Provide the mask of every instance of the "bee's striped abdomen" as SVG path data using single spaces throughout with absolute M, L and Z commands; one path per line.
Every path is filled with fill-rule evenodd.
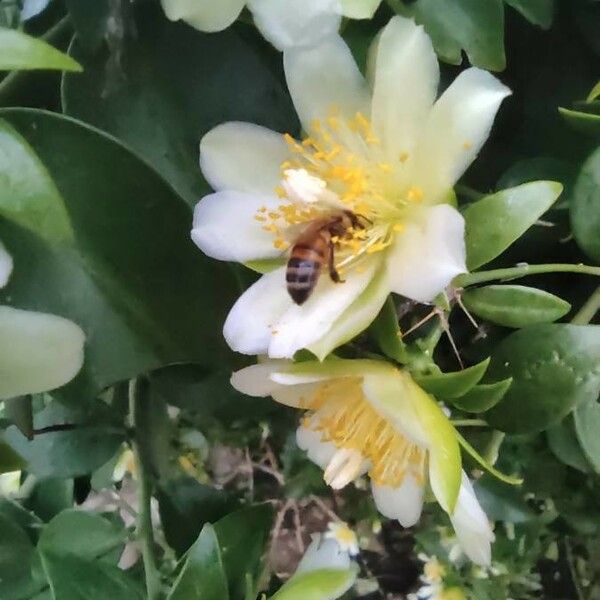
M 297 244 L 293 247 L 290 258 L 287 264 L 286 275 L 287 289 L 294 302 L 299 305 L 303 304 L 309 297 L 314 289 L 318 279 L 324 262 L 325 262 L 328 248 L 326 242 L 317 237 L 315 241 L 320 243 L 314 243 L 310 246 L 300 243 Z

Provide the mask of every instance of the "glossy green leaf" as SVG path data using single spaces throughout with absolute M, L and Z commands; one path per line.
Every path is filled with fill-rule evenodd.
M 580 110 L 575 110 L 559 107 L 559 112 L 567 124 L 577 131 L 589 135 L 596 137 L 600 137 L 600 115 Z
M 577 180 L 571 205 L 571 222 L 573 234 L 578 244 L 586 254 L 596 261 L 600 261 L 600 147 L 584 163 Z
M 487 359 L 471 367 L 456 372 L 427 375 L 413 375 L 413 377 L 420 386 L 428 392 L 439 398 L 457 398 L 464 395 L 476 385 L 481 379 L 485 373 L 491 359 Z
M 567 314 L 572 307 L 569 303 L 554 295 L 539 289 L 516 285 L 492 285 L 484 287 L 464 290 L 461 298 L 464 304 L 471 313 L 493 323 L 507 327 L 518 328 L 536 324 L 553 322 Z
M 509 5 L 521 13 L 528 21 L 547 30 L 552 24 L 556 8 L 555 4 L 555 0 L 503 0 Z
M 32 439 L 33 435 L 33 418 L 32 401 L 31 396 L 23 396 L 21 397 L 11 398 L 4 401 L 4 414 L 19 430 L 27 439 Z
M 539 181 L 529 183 L 495 193 L 469 205 L 463 214 L 466 224 L 467 265 L 469 270 L 473 270 L 489 262 L 500 254 L 516 240 L 548 210 L 560 195 L 563 186 L 558 183 L 547 181 Z
M 274 57 L 255 30 L 240 24 L 219 33 L 203 34 L 182 23 L 173 23 L 167 20 L 159 6 L 146 5 L 136 10 L 136 36 L 124 41 L 120 50 L 120 67 L 116 74 L 114 62 L 107 48 L 103 48 L 93 55 L 85 51 L 77 37 L 69 52 L 86 67 L 82 77 L 65 76 L 63 86 L 63 111 L 111 133 L 128 144 L 155 168 L 192 207 L 208 189 L 202 177 L 198 161 L 198 145 L 202 136 L 214 126 L 225 121 L 247 121 L 278 130 L 296 132 L 297 121 L 284 84 L 278 74 Z
M 519 330 L 503 340 L 494 351 L 488 375 L 492 381 L 513 377 L 513 383 L 500 403 L 486 413 L 486 419 L 492 427 L 511 433 L 521 433 L 542 431 L 557 423 L 576 406 L 597 398 L 600 391 L 600 327 L 559 324 L 547 324 L 534 326 Z
M 396 10 L 401 14 L 414 17 L 418 24 L 422 24 L 432 39 L 436 52 L 443 61 L 458 65 L 462 62 L 462 51 L 464 50 L 473 65 L 496 71 L 503 70 L 506 64 L 504 48 L 504 10 L 502 0 L 455 0 L 451 2 L 444 0 L 419 0 L 406 4 L 394 3 Z
M 36 430 L 59 425 L 70 424 L 74 428 L 57 431 L 48 431 L 38 434 L 30 441 L 15 427 L 9 428 L 5 434 L 5 441 L 28 462 L 28 471 L 40 478 L 57 477 L 71 477 L 89 474 L 113 456 L 125 438 L 124 430 L 120 431 L 102 411 L 102 403 L 91 404 L 86 410 L 87 415 L 76 408 L 68 408 L 56 402 L 52 402 L 43 410 L 35 415 L 34 422 Z
M 597 397 L 591 398 L 577 406 L 574 412 L 575 431 L 584 454 L 595 472 L 600 474 L 600 405 Z
M 525 523 L 534 520 L 537 516 L 535 512 L 529 507 L 524 497 L 524 492 L 519 488 L 512 486 L 508 486 L 504 483 L 488 475 L 485 475 L 477 480 L 474 487 L 477 497 L 488 518 L 492 521 L 501 521 L 509 523 Z
M 500 402 L 509 388 L 512 382 L 512 377 L 508 379 L 490 384 L 480 384 L 475 386 L 460 397 L 452 399 L 452 405 L 466 412 L 473 413 L 482 413 L 487 411 Z
M 0 440 L 0 474 L 20 470 L 27 466 L 27 461 L 19 454 L 14 450 L 10 444 L 3 440 Z
M 382 352 L 390 358 L 398 362 L 406 362 L 406 347 L 402 339 L 398 321 L 398 317 L 395 304 L 393 299 L 390 295 L 386 302 L 378 315 L 371 325 L 369 330 Z
M 351 569 L 321 569 L 299 573 L 290 578 L 269 600 L 335 600 L 340 597 L 351 588 L 356 578 L 356 572 Z
M 0 114 L 5 120 L 0 138 L 0 157 L 11 157 L 6 169 L 12 176 L 0 192 L 0 212 L 4 218 L 0 228 L 0 236 L 18 266 L 3 294 L 4 300 L 23 308 L 36 309 L 68 317 L 83 327 L 87 336 L 85 367 L 70 388 L 77 401 L 111 384 L 164 365 L 179 362 L 196 362 L 207 367 L 225 364 L 229 355 L 217 323 L 222 323 L 234 297 L 235 284 L 229 272 L 197 250 L 189 238 L 192 217 L 188 207 L 157 174 L 131 152 L 110 137 L 67 117 L 35 110 L 5 109 Z M 42 210 L 49 215 L 46 221 L 39 216 Z M 38 197 L 42 209 L 30 200 Z
M 116 567 L 100 561 L 90 561 L 71 555 L 55 555 L 44 551 L 42 555 L 42 565 L 50 586 L 53 600 L 143 600 L 144 596 L 140 587 L 131 575 Z
M 254 597 L 258 592 L 259 580 L 264 568 L 263 561 L 274 517 L 272 506 L 265 504 L 261 504 L 242 509 L 229 514 L 214 524 L 214 530 L 218 539 L 224 569 L 227 577 L 229 593 L 232 600 L 242 600 L 249 596 Z M 248 589 L 253 590 L 253 595 L 247 593 Z
M 183 567 L 168 596 L 168 600 L 226 600 L 230 598 L 218 540 L 214 529 L 210 524 L 206 524 L 197 540 L 190 549 Z M 240 538 L 240 546 L 244 545 L 244 539 Z
M 584 453 L 576 435 L 574 419 L 572 415 L 568 415 L 562 422 L 547 430 L 546 434 L 549 446 L 554 455 L 563 463 L 585 473 L 591 472 L 591 466 Z M 577 408 L 574 412 L 578 412 Z
M 81 67 L 77 61 L 57 50 L 42 40 L 34 38 L 20 31 L 0 27 L 0 70 L 50 69 L 70 71 L 82 71 Z
M 236 508 L 237 502 L 222 490 L 218 490 L 211 486 L 201 484 L 191 477 L 181 477 L 173 480 L 161 482 L 157 492 L 161 521 L 166 539 L 170 546 L 180 555 L 187 551 L 197 538 L 203 526 L 207 522 L 213 523 Z M 181 523 L 186 523 L 186 527 L 181 527 Z
M 43 553 L 50 553 L 57 556 L 62 555 L 73 555 L 85 560 L 93 560 L 101 557 L 108 552 L 124 545 L 127 535 L 126 530 L 98 515 L 74 509 L 69 509 L 60 513 L 55 517 L 44 527 L 38 543 L 38 549 Z
M 116 30 L 115 22 L 122 26 L 120 22 L 121 12 L 123 5 L 109 0 L 65 0 L 65 4 L 76 31 L 79 37 L 84 40 L 85 47 L 91 50 L 96 50 L 105 40 L 109 31 L 109 21 L 112 16 L 113 22 L 113 26 Z
M 0 581 L 4 581 L 14 579 L 20 579 L 28 573 L 33 555 L 33 546 L 27 534 L 18 524 L 11 521 L 4 515 L 0 515 Z

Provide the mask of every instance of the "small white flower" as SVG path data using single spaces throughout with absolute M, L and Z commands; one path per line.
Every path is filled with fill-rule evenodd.
M 334 283 L 324 267 L 310 298 L 298 306 L 286 291 L 286 266 L 270 271 L 244 293 L 231 310 L 223 332 L 232 349 L 248 355 L 268 354 L 272 358 L 292 358 L 297 351 L 305 347 L 321 359 L 367 327 L 378 313 L 391 291 L 420 302 L 430 302 L 465 270 L 464 219 L 452 205 L 453 186 L 476 156 L 489 134 L 495 114 L 509 90 L 490 74 L 475 68 L 464 70 L 436 101 L 440 68 L 429 36 L 412 21 L 395 16 L 377 37 L 366 79 L 361 74 L 346 43 L 335 34 L 313 48 L 295 48 L 284 50 L 284 67 L 290 92 L 307 137 L 300 141 L 248 123 L 224 123 L 202 138 L 200 158 L 203 175 L 217 192 L 202 199 L 195 209 L 192 239 L 207 255 L 221 260 L 246 262 L 277 259 L 283 266 L 298 235 L 318 219 L 329 219 L 344 210 L 356 216 L 358 223 L 332 239 L 335 267 L 344 283 Z
M 351 556 L 357 556 L 360 550 L 356 535 L 345 523 L 333 522 L 328 523 L 328 531 L 326 531 L 324 535 L 325 539 L 331 539 L 335 540 L 342 551 L 346 552 Z
M 266 39 L 279 49 L 297 46 L 309 46 L 338 31 L 342 16 L 358 19 L 371 18 L 381 0 L 161 0 L 166 15 L 171 21 L 182 20 L 199 30 L 209 32 L 225 29 L 236 20 L 245 6 L 251 11 L 256 25 Z
M 373 498 L 380 513 L 408 527 L 415 525 L 420 517 L 425 497 L 425 487 L 429 484 L 439 504 L 448 514 L 462 549 L 473 562 L 485 565 L 490 564 L 493 535 L 490 524 L 475 495 L 470 481 L 462 469 L 460 452 L 456 431 L 435 400 L 423 391 L 412 379 L 409 374 L 381 361 L 332 359 L 322 363 L 314 361 L 295 363 L 288 361 L 269 361 L 243 369 L 233 374 L 231 384 L 240 391 L 251 396 L 272 396 L 276 401 L 305 411 L 297 432 L 297 443 L 310 459 L 324 470 L 324 479 L 333 489 L 340 489 L 368 472 Z

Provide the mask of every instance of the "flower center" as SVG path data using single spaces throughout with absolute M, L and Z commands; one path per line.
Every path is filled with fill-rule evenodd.
M 391 244 L 395 234 L 402 231 L 407 210 L 423 201 L 423 191 L 415 186 L 407 188 L 403 184 L 405 164 L 409 157 L 407 153 L 403 153 L 392 163 L 388 161 L 368 119 L 361 112 L 349 119 L 340 116 L 336 110 L 332 110 L 326 120 L 313 120 L 308 136 L 298 143 L 290 134 L 284 135 L 293 157 L 281 165 L 282 173 L 281 185 L 276 190 L 281 200 L 279 208 L 270 211 L 265 207 L 261 208 L 255 218 L 262 223 L 264 229 L 275 235 L 274 246 L 282 251 L 289 248 L 308 223 L 320 219 L 326 219 L 343 211 L 350 211 L 360 219 L 361 227 L 350 228 L 345 235 L 333 239 L 337 269 L 356 264 L 358 259 L 383 250 Z
M 420 484 L 424 484 L 424 471 L 426 452 L 400 433 L 374 410 L 363 394 L 360 378 L 346 378 L 330 381 L 320 386 L 311 398 L 304 400 L 302 407 L 309 411 L 302 424 L 306 427 L 322 433 L 322 439 L 333 443 L 338 449 L 327 468 L 334 480 L 341 477 L 341 467 L 355 476 L 342 477 L 347 482 L 358 474 L 365 460 L 370 462 L 369 476 L 376 484 L 399 487 L 407 474 L 411 474 Z

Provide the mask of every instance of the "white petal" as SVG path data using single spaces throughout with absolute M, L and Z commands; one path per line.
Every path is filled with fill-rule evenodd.
M 297 112 L 305 130 L 311 130 L 311 122 L 315 119 L 323 119 L 330 115 L 332 110 L 338 110 L 342 116 L 354 116 L 358 111 L 369 115 L 370 97 L 368 88 L 353 58 L 350 50 L 341 37 L 334 35 L 315 47 L 308 49 L 301 48 L 284 51 L 284 66 L 288 87 Z
M 314 45 L 326 37 L 336 34 L 341 20 L 341 8 L 339 0 L 274 0 L 248 0 L 248 6 L 253 13 L 255 24 L 265 38 L 280 50 L 296 46 L 310 46 Z
M 59 316 L 1 306 L 0 311 L 0 399 L 50 390 L 63 385 L 72 379 L 82 367 L 83 359 L 84 332 L 74 323 Z
M 326 273 L 321 276 L 311 297 L 301 306 L 293 304 L 282 315 L 275 325 L 268 352 L 269 356 L 273 358 L 292 358 L 298 350 L 309 347 L 327 333 L 335 322 L 366 288 L 373 277 L 377 264 L 375 260 L 364 264 L 364 271 L 360 273 L 356 270 L 349 272 L 346 281 L 342 283 L 333 283 Z M 282 286 L 285 291 L 285 283 L 282 278 Z
M 13 260 L 11 256 L 6 249 L 4 245 L 0 241 L 0 288 L 4 287 L 7 284 L 13 269 Z
M 322 469 L 325 469 L 333 457 L 337 450 L 336 446 L 332 442 L 326 441 L 322 441 L 322 433 L 313 430 L 303 426 L 298 426 L 296 433 L 296 439 L 298 447 L 302 450 L 307 452 L 307 455 L 310 460 Z
M 341 548 L 335 539 L 324 539 L 323 536 L 317 535 L 311 542 L 297 568 L 296 574 L 306 572 L 323 569 L 349 569 L 351 562 L 349 553 Z
M 354 19 L 368 19 L 372 18 L 379 5 L 382 0 L 341 0 L 342 6 L 343 16 Z
M 422 188 L 426 202 L 435 203 L 442 201 L 448 192 L 475 158 L 489 135 L 496 114 L 503 99 L 512 93 L 507 87 L 486 71 L 475 68 L 470 68 L 460 74 L 434 105 L 426 124 L 415 158 L 414 183 Z
M 487 566 L 491 561 L 491 544 L 495 538 L 488 519 L 481 507 L 475 495 L 472 485 L 463 470 L 461 486 L 455 511 L 450 518 L 461 546 L 467 556 L 476 564 Z
M 267 361 L 269 362 L 249 366 L 233 373 L 230 380 L 231 385 L 237 390 L 247 395 L 257 397 L 265 397 L 270 395 L 273 389 L 279 385 L 271 380 L 270 375 L 275 371 L 282 366 L 282 362 L 278 361 Z
M 393 18 L 382 32 L 377 44 L 372 111 L 372 121 L 375 132 L 381 138 L 390 161 L 394 164 L 398 162 L 401 154 L 406 154 L 403 169 L 408 171 L 418 135 L 435 100 L 439 81 L 439 66 L 431 41 L 422 26 L 418 26 L 411 20 L 397 16 Z
M 286 290 L 285 277 L 285 267 L 270 272 L 264 275 L 245 292 L 237 301 L 229 313 L 224 326 L 224 336 L 227 342 L 232 349 L 243 354 L 257 355 L 266 354 L 273 336 L 273 331 L 277 322 L 283 313 L 290 309 L 293 303 Z
M 274 247 L 275 238 L 273 234 L 264 230 L 261 223 L 256 220 L 259 208 L 264 207 L 275 210 L 281 203 L 277 197 L 261 196 L 232 191 L 222 191 L 204 197 L 195 207 L 191 237 L 194 242 L 206 255 L 221 260 L 243 262 L 280 256 L 283 252 Z
M 219 31 L 224 29 L 233 23 L 238 17 L 247 0 L 161 0 L 162 5 L 167 18 L 173 21 L 183 20 L 197 29 L 207 32 Z
M 388 518 L 398 520 L 403 527 L 410 527 L 414 525 L 419 521 L 422 510 L 424 498 L 424 486 L 418 482 L 411 474 L 407 474 L 404 478 L 402 483 L 399 487 L 395 488 L 387 486 L 378 485 L 372 482 L 372 491 L 374 500 L 378 510 L 381 514 Z
M 289 158 L 289 148 L 282 135 L 260 126 L 242 122 L 227 122 L 214 128 L 203 137 L 200 144 L 200 164 L 204 177 L 215 190 L 234 190 L 242 192 L 273 195 L 281 179 L 281 164 Z
M 307 347 L 321 361 L 336 348 L 352 339 L 369 326 L 379 313 L 389 294 L 389 285 L 386 266 L 384 264 L 365 290 L 332 325 L 328 332 L 315 342 Z
M 407 223 L 404 230 L 396 235 L 395 243 L 388 253 L 388 276 L 392 291 L 419 302 L 429 302 L 449 285 L 455 276 L 466 271 L 466 253 L 464 237 L 464 219 L 457 210 L 445 204 L 423 209 L 420 221 L 413 223 Z

